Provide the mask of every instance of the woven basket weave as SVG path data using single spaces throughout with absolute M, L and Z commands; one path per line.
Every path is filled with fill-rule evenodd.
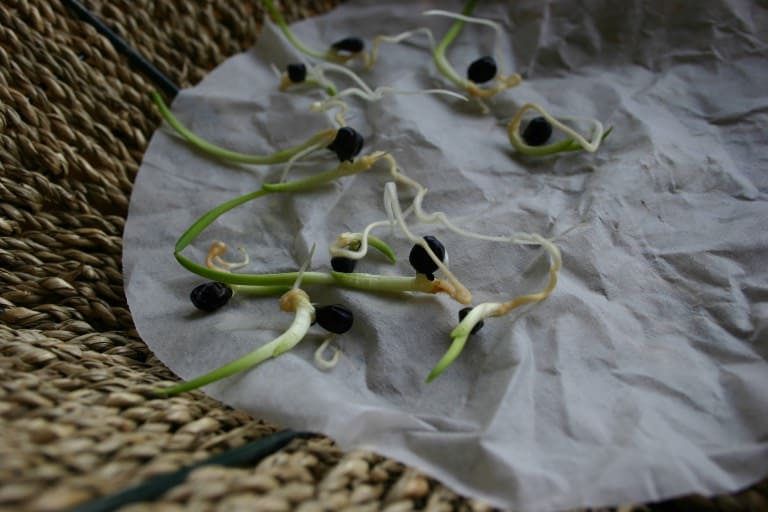
M 121 268 L 122 234 L 131 190 L 145 146 L 160 120 L 148 96 L 154 84 L 131 68 L 110 43 L 56 0 L 4 0 L 0 6 L 0 510 L 63 510 L 268 435 L 280 429 L 216 402 L 198 391 L 169 399 L 154 399 L 150 392 L 158 381 L 175 379 L 137 336 L 125 301 Z M 125 510 L 366 510 L 486 510 L 486 505 L 458 496 L 445 486 L 393 460 L 364 451 L 343 452 L 327 438 L 298 439 L 252 467 L 234 469 L 215 466 L 202 467 L 155 502 L 130 505 Z M 87 2 L 87 7 L 180 86 L 191 86 L 225 58 L 250 46 L 258 34 L 261 11 L 256 1 L 192 1 L 117 0 Z M 651 506 L 621 507 L 625 510 L 768 510 L 768 485 L 767 481 L 741 493 L 712 499 L 689 497 Z M 282 3 L 289 22 L 330 9 L 335 2 L 308 0 Z

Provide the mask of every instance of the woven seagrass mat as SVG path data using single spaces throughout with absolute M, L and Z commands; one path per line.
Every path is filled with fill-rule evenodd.
M 168 399 L 154 399 L 149 391 L 160 381 L 176 379 L 137 337 L 125 300 L 121 267 L 121 239 L 130 193 L 146 144 L 160 120 L 148 96 L 154 84 L 127 64 L 111 43 L 56 0 L 2 0 L 0 16 L 0 510 L 62 510 L 266 436 L 280 429 L 216 402 L 199 392 Z M 199 469 L 157 501 L 130 506 L 125 509 L 182 510 L 486 510 L 488 506 L 459 496 L 437 482 L 395 461 L 364 451 L 343 452 L 328 438 L 298 439 L 254 466 L 238 469 L 213 466 Z M 250 46 L 258 34 L 261 11 L 256 1 L 93 0 L 84 4 L 180 86 L 191 86 L 225 58 Z M 737 494 L 710 499 L 689 497 L 647 506 L 626 506 L 621 510 L 767 510 L 768 481 Z M 333 1 L 282 2 L 289 22 L 332 8 Z

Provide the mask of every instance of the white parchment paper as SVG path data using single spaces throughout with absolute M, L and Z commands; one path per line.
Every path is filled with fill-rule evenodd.
M 445 297 L 369 294 L 332 288 L 306 287 L 316 303 L 343 302 L 355 311 L 355 328 L 340 339 L 345 354 L 336 368 L 325 373 L 313 365 L 313 353 L 323 335 L 317 330 L 292 351 L 249 372 L 208 387 L 210 395 L 286 427 L 324 432 L 345 447 L 368 447 L 417 467 L 459 491 L 508 509 L 547 510 L 654 500 L 690 492 L 715 493 L 736 490 L 768 474 L 768 239 L 768 135 L 766 8 L 747 0 L 674 1 L 522 0 L 508 3 L 481 2 L 475 13 L 504 25 L 505 69 L 522 72 L 525 82 L 493 100 L 488 117 L 450 98 L 393 95 L 371 105 L 353 100 L 348 122 L 366 137 L 365 151 L 390 150 L 405 171 L 429 188 L 425 209 L 446 211 L 457 224 L 489 235 L 525 231 L 554 236 L 582 223 L 559 242 L 565 261 L 558 286 L 547 302 L 514 316 L 490 320 L 451 368 L 429 386 L 423 380 L 445 350 L 460 307 Z M 291 321 L 274 300 L 239 297 L 213 316 L 196 313 L 187 299 L 191 289 L 203 280 L 183 270 L 172 257 L 174 241 L 199 216 L 217 204 L 277 179 L 282 168 L 228 165 L 200 154 L 165 127 L 154 135 L 135 184 L 125 233 L 124 258 L 127 297 L 140 335 L 160 358 L 184 379 L 204 373 L 276 337 Z M 270 63 L 282 68 L 301 56 L 268 26 L 256 47 L 223 63 L 199 85 L 182 93 L 173 104 L 173 111 L 198 134 L 229 149 L 266 154 L 298 143 L 331 124 L 328 116 L 308 112 L 320 92 L 280 93 Z M 381 201 L 386 169 L 379 167 L 308 193 L 267 197 L 238 208 L 214 223 L 185 254 L 199 262 L 214 239 L 248 248 L 252 261 L 247 272 L 294 271 L 317 242 L 314 270 L 328 270 L 327 245 L 342 231 L 360 231 L 370 221 L 386 218 Z M 546 260 L 538 249 L 469 241 L 435 226 L 414 225 L 416 233 L 437 235 L 447 245 L 452 270 L 473 290 L 476 304 L 540 290 L 546 278 Z M 504 124 L 521 104 L 538 101 L 553 114 L 596 117 L 615 129 L 598 153 L 539 159 L 517 157 L 507 142 Z M 431 7 L 459 10 L 457 2 L 378 2 L 352 1 L 328 14 L 294 25 L 298 37 L 317 48 L 351 34 L 366 38 L 428 25 L 440 38 L 451 21 L 418 14 Z M 432 65 L 425 38 L 403 45 L 383 45 L 377 69 L 362 76 L 371 84 L 413 89 L 447 86 Z M 458 70 L 493 50 L 493 31 L 467 25 L 448 54 Z M 357 268 L 363 272 L 409 274 L 407 241 L 399 232 L 378 231 L 400 254 L 394 267 L 372 252 Z M 293 178 L 334 167 L 330 152 L 297 169 Z

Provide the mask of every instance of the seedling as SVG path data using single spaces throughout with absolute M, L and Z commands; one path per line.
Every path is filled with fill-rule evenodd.
M 154 393 L 164 396 L 169 396 L 193 390 L 247 370 L 271 358 L 276 357 L 296 346 L 305 336 L 315 318 L 316 311 L 309 298 L 308 294 L 299 287 L 303 275 L 310 263 L 312 250 L 310 256 L 298 273 L 292 288 L 281 296 L 279 304 L 282 311 L 294 314 L 294 319 L 284 333 L 265 345 L 208 373 L 195 378 L 189 381 L 165 388 L 156 389 Z
M 238 163 L 264 165 L 284 163 L 300 153 L 304 154 L 322 149 L 332 143 L 336 135 L 336 130 L 328 129 L 317 133 L 304 143 L 297 146 L 268 155 L 259 155 L 242 153 L 223 148 L 203 139 L 194 133 L 179 120 L 175 116 L 167 106 L 158 92 L 152 91 L 152 97 L 164 120 L 181 136 L 197 149 L 213 157 L 226 161 Z
M 311 48 L 303 43 L 295 36 L 283 17 L 281 13 L 272 0 L 262 0 L 262 3 L 272 18 L 277 24 L 288 41 L 298 50 L 306 55 L 315 59 L 320 60 L 340 63 L 344 63 L 357 58 L 366 59 L 364 52 L 364 42 L 359 37 L 347 37 L 332 43 L 327 50 L 321 51 Z
M 521 83 L 521 76 L 516 73 L 505 75 L 500 67 L 503 60 L 501 55 L 500 40 L 502 29 L 498 23 L 488 20 L 471 16 L 477 0 L 467 0 L 461 14 L 438 10 L 425 11 L 424 15 L 432 15 L 443 16 L 455 19 L 453 24 L 440 42 L 433 50 L 433 61 L 442 74 L 459 88 L 465 91 L 471 96 L 480 100 L 489 98 L 507 89 L 515 87 Z M 446 53 L 448 49 L 460 32 L 465 22 L 489 26 L 496 32 L 495 57 L 486 57 L 472 63 L 467 72 L 468 78 L 461 77 L 447 58 Z M 495 78 L 496 85 L 490 88 L 480 87 L 479 84 L 487 82 Z
M 602 123 L 595 119 L 572 117 L 564 117 L 557 119 L 544 110 L 540 105 L 533 103 L 527 103 L 520 108 L 508 126 L 508 138 L 513 147 L 518 151 L 526 155 L 539 156 L 552 155 L 560 153 L 583 150 L 591 153 L 596 152 L 602 142 L 610 133 L 611 129 L 604 131 Z M 565 120 L 586 122 L 592 125 L 592 132 L 589 140 L 569 126 L 564 123 Z M 526 135 L 525 131 L 521 134 L 521 126 L 524 114 L 530 110 L 538 112 L 541 116 L 533 119 L 530 123 L 536 122 L 537 127 Z M 553 126 L 571 137 L 560 141 L 548 144 L 543 144 L 549 139 L 549 135 L 544 136 L 548 130 L 551 133 Z M 531 127 L 529 123 L 526 132 Z
M 480 304 L 468 311 L 458 325 L 451 333 L 452 342 L 448 350 L 427 377 L 427 382 L 431 382 L 446 370 L 462 352 L 470 335 L 478 331 L 486 318 L 503 316 L 520 306 L 537 303 L 546 299 L 553 291 L 557 283 L 558 273 L 562 265 L 562 258 L 559 250 L 552 242 L 537 235 L 531 235 L 531 243 L 540 245 L 548 252 L 550 261 L 548 282 L 540 292 L 519 296 L 502 303 L 494 302 Z

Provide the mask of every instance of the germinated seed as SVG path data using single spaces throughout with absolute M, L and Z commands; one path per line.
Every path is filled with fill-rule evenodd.
M 208 282 L 195 287 L 190 294 L 190 299 L 193 305 L 200 310 L 210 312 L 218 309 L 226 304 L 233 295 L 233 290 L 228 286 L 222 283 L 216 282 Z
M 328 148 L 335 153 L 341 162 L 346 161 L 352 161 L 355 156 L 359 154 L 364 144 L 364 139 L 357 131 L 350 127 L 345 126 L 338 130 L 335 138 Z
M 293 83 L 301 83 L 305 81 L 307 73 L 306 65 L 302 63 L 292 63 L 287 65 L 287 73 L 289 80 Z
M 415 244 L 412 248 L 409 257 L 409 261 L 412 267 L 419 273 L 424 274 L 430 280 L 434 280 L 434 272 L 439 268 L 426 251 L 421 245 Z M 432 251 L 442 263 L 445 257 L 445 248 L 441 242 L 433 236 L 429 235 L 423 237 Z
M 316 308 L 315 313 L 316 323 L 328 331 L 337 334 L 342 334 L 348 331 L 352 328 L 354 320 L 352 312 L 342 304 L 335 304 Z
M 357 262 L 358 261 L 350 258 L 342 257 L 333 257 L 331 260 L 331 265 L 333 270 L 337 272 L 348 273 L 354 272 Z
M 331 49 L 338 51 L 342 51 L 352 53 L 358 53 L 364 50 L 364 42 L 361 38 L 355 37 L 348 37 L 335 42 L 332 44 Z
M 479 84 L 488 82 L 496 76 L 497 72 L 497 65 L 494 58 L 490 56 L 484 56 L 472 62 L 467 69 L 467 78 L 471 81 Z
M 522 138 L 525 143 L 531 146 L 540 146 L 546 143 L 552 135 L 553 129 L 551 124 L 543 117 L 536 117 L 529 122 L 522 134 Z

